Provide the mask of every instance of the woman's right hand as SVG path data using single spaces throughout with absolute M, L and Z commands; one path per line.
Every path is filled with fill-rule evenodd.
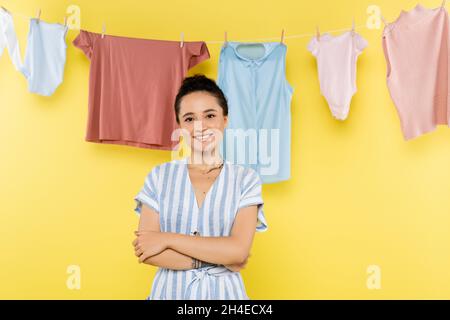
M 147 259 L 162 252 L 167 248 L 167 244 L 163 239 L 170 234 L 162 232 L 149 230 L 140 230 L 134 232 L 137 237 L 133 242 L 135 249 L 135 255 L 139 258 L 139 262 L 142 263 Z

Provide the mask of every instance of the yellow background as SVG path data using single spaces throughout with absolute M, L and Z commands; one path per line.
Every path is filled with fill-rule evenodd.
M 306 49 L 310 37 L 288 39 L 287 78 L 294 88 L 292 107 L 292 168 L 290 181 L 263 186 L 263 194 L 269 231 L 256 235 L 248 266 L 242 272 L 249 296 L 253 299 L 331 299 L 450 298 L 450 129 L 444 127 L 409 142 L 403 140 L 397 115 L 385 82 L 386 67 L 381 45 L 381 29 L 358 29 L 369 45 L 358 60 L 357 93 L 353 98 L 349 117 L 344 123 L 333 119 L 324 98 L 320 95 L 315 59 Z M 0 134 L 2 145 L 0 165 L 0 298 L 79 299 L 144 299 L 148 294 L 156 268 L 136 263 L 131 244 L 138 219 L 133 210 L 135 205 L 133 198 L 142 186 L 146 175 L 153 166 L 171 159 L 170 152 L 84 142 L 87 112 L 89 60 L 71 42 L 79 32 L 71 29 L 67 36 L 67 59 L 64 81 L 51 98 L 28 93 L 25 78 L 15 70 L 6 51 L 0 61 Z M 413 1 L 246 1 L 109 1 L 12 0 L 0 2 L 13 12 L 33 17 L 41 7 L 43 21 L 62 22 L 67 7 L 74 3 L 81 8 L 81 28 L 101 33 L 103 21 L 109 34 L 156 39 L 177 40 L 184 31 L 186 40 L 221 40 L 226 29 L 229 40 L 242 41 L 279 37 L 283 27 L 286 35 L 314 33 L 317 23 L 323 31 L 350 27 L 354 16 L 357 25 L 366 25 L 368 5 L 378 4 L 387 20 L 393 21 L 402 9 L 409 10 L 417 4 Z M 220 44 L 208 44 L 212 58 L 190 70 L 189 74 L 202 73 L 216 79 Z M 68 265 L 78 265 L 81 269 L 81 290 L 69 290 L 66 285 Z M 381 267 L 381 290 L 369 290 L 366 284 L 370 264 Z M 15 24 L 24 56 L 28 23 L 24 16 L 15 15 Z M 441 0 L 421 1 L 428 8 L 440 6 Z

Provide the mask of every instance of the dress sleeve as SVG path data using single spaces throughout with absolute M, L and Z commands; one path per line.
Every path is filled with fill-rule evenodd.
M 355 46 L 357 54 L 363 53 L 361 52 L 368 46 L 368 42 L 360 35 L 361 34 L 355 33 Z
M 189 69 L 193 67 L 201 62 L 210 58 L 210 54 L 207 46 L 205 42 L 190 42 L 192 43 L 188 43 L 188 56 L 189 62 L 188 67 Z
M 157 180 L 158 166 L 157 168 L 152 169 L 145 179 L 144 185 L 137 195 L 134 198 L 136 205 L 134 211 L 138 214 L 140 214 L 142 209 L 142 205 L 145 204 L 159 214 L 159 204 L 157 188 L 158 184 L 157 185 Z
M 262 191 L 262 181 L 258 173 L 252 168 L 246 167 L 245 170 L 244 176 L 242 180 L 240 202 L 239 200 L 238 210 L 242 208 L 254 205 L 257 205 L 257 222 L 256 231 L 261 232 L 266 231 L 268 228 L 263 209 L 264 204 L 261 193 Z
M 310 41 L 307 46 L 307 49 L 315 56 L 317 56 L 318 50 L 318 48 L 319 44 L 316 36 L 314 36 Z
M 91 33 L 85 30 L 80 30 L 80 32 L 77 36 L 72 42 L 75 47 L 77 47 L 83 51 L 86 56 L 90 59 L 91 59 L 93 51 L 93 45 L 94 35 Z

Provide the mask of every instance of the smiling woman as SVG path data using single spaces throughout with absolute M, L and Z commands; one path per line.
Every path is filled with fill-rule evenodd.
M 223 93 L 214 81 L 202 75 L 196 75 L 185 79 L 176 98 L 175 105 L 176 118 L 191 149 L 191 155 L 180 160 L 174 160 L 158 165 L 147 175 L 143 189 L 135 196 L 136 206 L 135 210 L 140 216 L 137 238 L 133 242 L 135 253 L 141 262 L 159 267 L 153 282 L 148 300 L 169 299 L 250 299 L 246 292 L 243 280 L 239 272 L 247 263 L 255 232 L 268 230 L 263 210 L 263 200 L 261 194 L 261 179 L 257 172 L 251 168 L 238 165 L 222 159 L 218 150 L 228 119 L 228 110 L 227 101 Z

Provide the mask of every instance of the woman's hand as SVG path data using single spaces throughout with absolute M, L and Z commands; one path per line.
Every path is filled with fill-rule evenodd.
M 249 255 L 246 260 L 242 263 L 241 264 L 225 265 L 224 266 L 231 271 L 236 272 L 238 272 L 243 269 L 246 265 L 248 261 L 248 257 L 250 257 L 250 255 Z
M 142 230 L 143 231 L 135 231 L 135 235 L 138 237 L 132 243 L 135 248 L 135 254 L 139 259 L 139 263 L 143 262 L 148 258 L 152 256 L 156 255 L 167 249 L 166 239 L 163 232 Z

